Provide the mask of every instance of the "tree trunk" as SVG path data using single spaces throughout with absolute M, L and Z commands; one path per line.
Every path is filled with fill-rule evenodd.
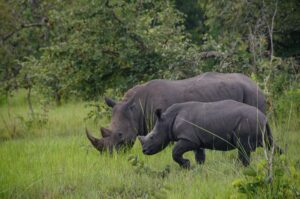
M 31 117 L 34 118 L 35 117 L 34 110 L 32 105 L 31 96 L 31 86 L 29 86 L 28 89 L 27 96 L 27 100 L 30 112 Z
M 57 106 L 61 106 L 62 102 L 61 103 L 62 98 L 61 94 L 58 92 L 56 92 L 55 95 L 55 99 Z

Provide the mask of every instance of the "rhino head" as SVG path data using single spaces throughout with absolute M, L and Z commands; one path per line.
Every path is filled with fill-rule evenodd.
M 157 153 L 163 150 L 170 142 L 170 120 L 164 116 L 163 117 L 161 109 L 156 109 L 155 114 L 157 118 L 157 120 L 153 129 L 148 135 L 144 136 L 138 136 L 138 138 L 141 143 L 143 151 L 144 154 L 148 155 L 152 155 Z
M 139 119 L 137 115 L 137 108 L 134 102 L 130 101 L 126 101 L 116 102 L 109 98 L 105 96 L 105 101 L 108 106 L 112 108 L 112 120 L 109 128 L 101 128 L 100 130 L 103 137 L 100 139 L 93 137 L 90 132 L 86 130 L 87 137 L 91 143 L 100 153 L 104 151 L 109 151 L 111 154 L 114 148 L 118 151 L 122 150 L 127 149 L 133 146 L 135 140 L 138 132 L 138 123 Z

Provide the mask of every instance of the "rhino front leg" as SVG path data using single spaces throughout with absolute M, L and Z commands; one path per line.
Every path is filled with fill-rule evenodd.
M 205 150 L 200 148 L 201 149 L 198 149 L 194 150 L 195 158 L 196 162 L 199 164 L 203 164 L 205 161 Z
M 193 143 L 186 140 L 179 140 L 175 145 L 173 149 L 172 154 L 173 160 L 177 162 L 181 167 L 186 168 L 190 168 L 190 161 L 188 159 L 184 159 L 183 156 L 184 153 L 188 151 L 194 150 L 195 148 Z

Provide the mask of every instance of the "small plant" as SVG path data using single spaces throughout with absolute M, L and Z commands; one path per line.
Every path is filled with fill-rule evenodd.
M 48 120 L 48 115 L 49 111 L 48 102 L 41 102 L 41 110 L 37 112 L 31 112 L 29 117 L 23 118 L 25 117 L 19 116 L 18 115 L 18 119 L 28 128 L 30 128 L 35 125 L 39 126 L 43 126 L 43 125 L 47 124 Z
M 145 174 L 149 176 L 150 177 L 165 179 L 170 173 L 170 167 L 168 164 L 163 170 L 159 171 L 156 171 L 152 169 L 143 162 L 144 161 L 139 160 L 138 156 L 132 155 L 130 155 L 128 159 L 128 160 L 134 168 L 135 172 L 140 175 Z M 159 180 L 159 181 L 150 192 L 150 193 L 145 194 L 152 196 L 149 198 L 167 198 L 168 192 L 170 191 L 170 187 L 164 184 L 164 181 Z
M 12 138 L 23 137 L 28 134 L 36 127 L 41 127 L 47 124 L 48 122 L 48 116 L 49 110 L 48 103 L 41 103 L 41 109 L 40 111 L 30 112 L 26 115 L 11 113 L 9 108 L 8 112 L 6 117 L 1 114 L 0 115 L 0 125 L 2 122 L 3 126 L 0 126 L 0 140 L 4 140 Z
M 300 172 L 296 170 L 296 169 L 293 163 L 290 164 L 289 165 L 285 155 L 282 155 L 278 158 L 274 158 L 273 173 L 272 173 L 274 180 L 270 181 L 268 173 L 268 165 L 266 160 L 263 160 L 256 164 L 255 167 L 250 167 L 244 170 L 242 177 L 233 181 L 232 185 L 237 188 L 239 194 L 243 194 L 249 198 L 276 198 L 280 199 L 293 198 L 300 198 Z
M 279 124 L 283 124 L 287 125 L 287 128 L 296 129 L 300 128 L 300 122 L 296 118 L 299 118 L 300 114 L 300 89 L 295 89 L 293 90 L 289 90 L 284 93 L 284 95 L 280 96 L 276 102 L 274 103 L 275 117 Z M 292 118 L 294 118 L 296 119 L 292 119 Z
M 135 169 L 136 173 L 141 174 L 146 174 L 152 177 L 158 177 L 165 178 L 169 175 L 170 171 L 170 166 L 168 165 L 161 171 L 157 171 L 153 170 L 148 166 L 144 164 L 144 162 L 138 159 L 138 156 L 130 155 L 132 156 L 129 156 L 128 160 Z
M 101 120 L 105 119 L 110 118 L 111 112 L 111 111 L 107 105 L 103 103 L 100 103 L 94 102 L 86 105 L 86 107 L 91 108 L 92 108 L 84 119 L 85 121 L 88 120 L 93 120 L 94 123 L 98 123 Z

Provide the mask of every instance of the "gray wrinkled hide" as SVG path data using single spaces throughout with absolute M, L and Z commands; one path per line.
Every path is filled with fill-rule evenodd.
M 247 144 L 243 146 L 247 150 L 251 150 L 262 144 L 262 131 L 266 129 L 267 120 L 264 114 L 254 107 L 238 102 L 230 100 L 226 100 L 222 101 L 209 103 L 193 102 L 182 103 L 173 105 L 168 109 L 164 115 L 164 117 L 171 121 L 175 120 L 172 127 L 171 132 L 172 141 L 177 141 L 181 139 L 187 140 L 203 148 L 210 149 L 221 150 L 226 151 L 235 148 L 238 144 L 238 140 Z
M 123 146 L 132 146 L 135 140 L 137 135 L 145 135 L 151 130 L 155 123 L 156 119 L 154 112 L 157 109 L 164 111 L 173 104 L 191 101 L 210 102 L 231 99 L 256 107 L 263 112 L 265 111 L 265 98 L 262 92 L 255 83 L 251 79 L 244 75 L 235 73 L 227 74 L 209 72 L 192 78 L 174 81 L 168 80 L 153 80 L 144 84 L 135 86 L 126 93 L 123 100 L 117 103 L 108 98 L 105 99 L 107 104 L 113 108 L 112 113 L 112 120 L 108 129 L 102 128 L 102 135 L 110 134 L 110 136 L 105 136 L 101 139 L 94 138 L 87 131 L 87 136 L 91 142 L 100 152 L 107 148 L 111 151 L 114 146 L 117 150 Z
M 187 159 L 183 159 L 182 155 L 186 152 L 191 150 L 195 151 L 195 158 L 198 163 L 203 163 L 205 160 L 205 155 L 201 149 L 209 149 L 225 151 L 237 148 L 239 152 L 239 158 L 246 167 L 249 164 L 250 152 L 255 150 L 258 146 L 263 146 L 263 140 L 266 142 L 269 149 L 272 144 L 272 137 L 270 128 L 267 122 L 266 116 L 259 110 L 252 106 L 231 100 L 223 100 L 225 101 L 211 102 L 204 103 L 202 102 L 190 102 L 174 104 L 165 111 L 162 115 L 157 110 L 156 112 L 158 119 L 153 130 L 146 136 L 139 137 L 142 144 L 144 153 L 150 155 L 157 153 L 166 147 L 170 141 L 176 141 L 176 145 L 173 149 L 173 158 L 180 166 L 188 168 L 190 163 Z M 277 148 L 279 152 L 282 149 Z
M 153 117 L 155 109 L 161 109 L 164 111 L 173 104 L 191 101 L 211 102 L 230 99 L 251 105 L 256 107 L 263 112 L 265 111 L 265 98 L 262 92 L 251 79 L 244 75 L 235 73 L 231 74 L 225 74 L 212 72 L 208 72 L 193 78 L 175 81 L 165 80 L 153 80 L 137 88 L 129 99 L 126 99 L 125 102 L 120 102 L 120 107 L 116 106 L 116 110 L 113 112 L 123 112 L 121 116 L 117 113 L 113 114 L 112 123 L 110 127 L 113 132 L 121 132 L 129 139 L 134 139 L 138 135 L 145 135 L 152 129 L 147 129 L 147 126 L 152 128 L 156 119 Z M 136 107 L 132 109 L 133 113 L 127 117 L 130 121 L 126 120 L 123 113 L 129 109 L 124 109 L 125 105 L 127 107 Z M 122 124 L 127 122 L 127 125 Z

